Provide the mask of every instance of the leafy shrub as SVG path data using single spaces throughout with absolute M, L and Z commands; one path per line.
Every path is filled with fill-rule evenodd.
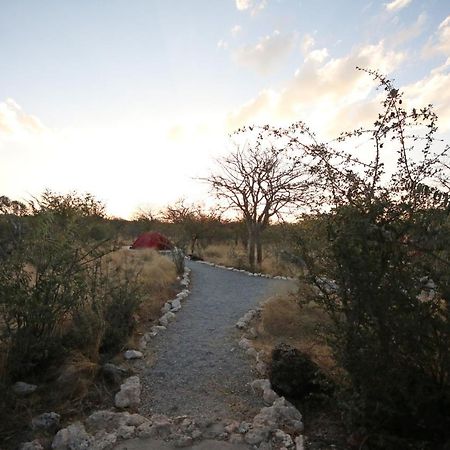
M 374 72 L 369 72 L 379 80 L 387 95 L 383 104 L 384 110 L 371 130 L 358 130 L 342 137 L 359 137 L 366 132 L 370 134 L 374 147 L 373 160 L 367 157 L 363 163 L 354 155 L 332 151 L 325 146 L 314 146 L 313 155 L 320 163 L 312 164 L 323 203 L 325 198 L 332 209 L 320 217 L 319 225 L 326 223 L 327 237 L 319 248 L 304 231 L 299 238 L 301 254 L 309 268 L 303 281 L 315 287 L 311 297 L 326 310 L 332 321 L 328 336 L 337 361 L 346 372 L 347 378 L 342 400 L 352 427 L 357 427 L 362 438 L 358 445 L 362 448 L 396 449 L 400 448 L 435 449 L 450 445 L 450 321 L 450 222 L 446 204 L 437 200 L 448 198 L 447 145 L 432 151 L 437 118 L 430 106 L 419 110 L 406 111 L 402 106 L 401 93 L 386 79 Z M 384 145 L 397 150 L 397 162 L 390 172 L 386 172 Z M 424 135 L 413 134 L 424 129 Z
M 333 237 L 329 247 L 327 276 L 335 282 L 336 290 L 327 288 L 315 278 L 316 285 L 322 294 L 316 301 L 320 302 L 333 318 L 332 341 L 338 361 L 349 375 L 351 399 L 349 403 L 352 421 L 368 430 L 375 428 L 378 435 L 368 440 L 371 445 L 381 448 L 397 448 L 411 441 L 445 442 L 449 438 L 450 416 L 447 412 L 450 405 L 450 356 L 446 349 L 450 347 L 449 286 L 449 275 L 442 272 L 448 267 L 450 231 L 446 215 L 429 213 L 402 219 L 386 203 L 375 206 L 368 212 L 349 207 L 342 208 L 329 218 Z M 444 229 L 448 236 L 441 241 L 433 240 L 434 233 L 443 234 Z M 417 252 L 416 246 L 419 241 L 427 242 L 427 248 Z M 438 258 L 445 258 L 441 263 Z
M 96 271 L 94 261 L 108 249 L 97 246 L 90 246 L 88 242 L 80 240 L 75 221 L 67 221 L 63 227 L 59 221 L 60 217 L 53 211 L 45 210 L 33 216 L 33 226 L 21 241 L 19 246 L 4 260 L 0 268 L 0 311 L 3 328 L 1 338 L 9 349 L 8 370 L 12 377 L 31 371 L 44 364 L 61 352 L 63 325 L 71 320 L 72 316 L 89 304 L 100 274 Z

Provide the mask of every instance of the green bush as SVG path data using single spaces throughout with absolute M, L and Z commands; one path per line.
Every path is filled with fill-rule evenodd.
M 346 400 L 353 425 L 362 426 L 366 433 L 376 430 L 367 443 L 374 448 L 429 448 L 450 440 L 450 341 L 449 292 L 450 230 L 448 217 L 440 211 L 421 212 L 412 216 L 401 215 L 399 209 L 388 203 L 378 203 L 367 212 L 353 207 L 342 207 L 329 217 L 329 223 L 332 239 L 321 257 L 321 274 L 310 265 L 312 279 L 322 295 L 315 299 L 328 311 L 334 320 L 330 338 L 339 364 L 345 369 L 350 382 Z M 334 283 L 323 284 L 324 274 Z
M 135 326 L 135 314 L 142 300 L 144 292 L 140 286 L 136 281 L 137 274 L 125 274 L 123 281 L 118 281 L 114 282 L 109 279 L 109 285 L 105 297 L 104 315 L 105 329 L 100 349 L 102 353 L 112 354 L 122 349 L 127 339 L 131 334 Z
M 394 449 L 430 449 L 447 448 L 450 444 L 450 225 L 448 210 L 448 145 L 434 148 L 437 119 L 430 106 L 418 110 L 406 111 L 403 107 L 402 95 L 389 81 L 375 72 L 368 71 L 380 82 L 386 93 L 382 111 L 372 129 L 345 133 L 340 139 L 359 138 L 367 132 L 373 145 L 360 161 L 356 155 L 331 149 L 324 145 L 309 147 L 314 188 L 318 191 L 319 199 L 329 209 L 316 219 L 322 235 L 319 246 L 307 226 L 299 231 L 299 249 L 307 267 L 303 282 L 314 286 L 312 299 L 324 308 L 331 318 L 332 325 L 326 333 L 338 364 L 346 372 L 340 396 L 350 426 L 361 438 L 359 448 Z M 398 159 L 393 163 L 392 153 Z

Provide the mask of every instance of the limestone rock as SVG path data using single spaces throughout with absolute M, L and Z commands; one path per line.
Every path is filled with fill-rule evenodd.
M 56 435 L 53 440 L 52 445 L 52 450 L 88 450 L 92 448 L 94 443 L 94 438 L 87 433 L 83 425 L 79 422 L 75 422 L 75 423 L 66 428 L 60 430 Z
M 103 430 L 98 433 L 94 436 L 94 443 L 92 447 L 91 446 L 92 450 L 107 450 L 111 449 L 116 442 L 117 440 L 117 435 L 114 433 L 107 433 L 107 432 Z
M 123 425 L 117 429 L 117 436 L 123 439 L 129 439 L 133 437 L 135 432 L 135 426 Z
M 168 302 L 167 301 L 161 309 L 161 313 L 164 314 L 165 314 L 171 310 L 171 304 Z
M 258 361 L 256 364 L 255 368 L 259 375 L 266 375 L 268 370 L 266 363 L 262 361 Z
M 271 431 L 269 427 L 264 427 L 260 427 L 252 428 L 252 429 L 248 431 L 245 435 L 245 442 L 246 442 L 251 445 L 256 445 L 268 440 L 270 435 L 270 431 Z
M 251 426 L 251 424 L 247 422 L 241 422 L 238 429 L 238 432 L 242 434 L 246 433 L 250 428 Z
M 136 428 L 136 432 L 137 436 L 142 438 L 153 437 L 166 438 L 171 434 L 172 428 L 172 424 L 170 420 L 166 416 L 160 415 L 154 415 L 150 423 L 144 423 Z
M 245 350 L 247 350 L 252 347 L 252 344 L 250 340 L 244 337 L 242 337 L 239 342 L 239 347 Z
M 19 450 L 44 450 L 44 448 L 38 440 L 34 440 L 34 441 L 22 443 L 19 447 Z
M 239 444 L 243 443 L 244 440 L 241 434 L 236 433 L 232 433 L 229 438 L 229 442 L 232 444 Z
M 271 385 L 269 380 L 267 379 L 257 379 L 253 381 L 250 384 L 251 387 L 256 390 L 261 390 L 259 391 L 264 392 L 264 390 L 271 389 Z
M 180 448 L 184 447 L 191 446 L 193 442 L 193 438 L 190 436 L 184 435 L 180 435 L 182 436 L 177 437 L 174 442 L 175 447 Z
M 194 440 L 199 438 L 204 434 L 198 429 L 194 429 L 191 434 L 191 435 Z
M 302 417 L 299 411 L 282 397 L 279 397 L 274 401 L 272 406 L 262 408 L 260 412 L 255 417 L 253 421 L 253 428 L 266 427 L 273 431 L 280 428 L 286 428 L 293 432 L 298 433 L 303 431 Z
M 60 420 L 60 415 L 54 412 L 50 412 L 48 413 L 44 413 L 40 415 L 33 418 L 31 424 L 32 429 L 37 430 L 35 429 L 50 430 L 55 430 L 59 426 Z
M 277 400 L 279 396 L 276 393 L 276 392 L 269 388 L 268 388 L 263 391 L 263 399 L 266 405 L 271 405 Z
M 121 386 L 120 390 L 115 396 L 115 406 L 119 408 L 135 407 L 140 404 L 141 386 L 140 381 L 138 376 L 133 376 L 126 379 L 125 381 Z
M 225 427 L 225 431 L 230 434 L 234 433 L 239 429 L 239 425 L 240 425 L 238 421 L 233 421 Z
M 290 447 L 294 445 L 294 443 L 290 435 L 286 433 L 282 430 L 279 429 L 275 431 L 274 436 L 274 440 L 285 447 Z
M 148 438 L 153 436 L 152 422 L 150 421 L 139 425 L 136 429 L 136 435 L 140 438 Z
M 175 319 L 175 314 L 169 311 L 170 312 L 165 313 L 159 320 L 159 323 L 163 326 L 167 327 L 169 323 Z
M 139 414 L 133 414 L 123 413 L 121 414 L 126 414 L 125 420 L 125 424 L 129 426 L 132 426 L 137 427 L 145 423 L 151 422 L 145 417 Z
M 140 359 L 144 356 L 142 352 L 135 350 L 127 350 L 124 354 L 125 359 L 129 360 L 136 359 Z
M 250 310 L 242 317 L 239 320 L 236 324 L 236 327 L 240 329 L 246 329 L 248 326 L 251 320 L 257 315 L 257 311 L 255 310 Z
M 295 449 L 298 450 L 303 450 L 305 449 L 304 442 L 304 438 L 302 435 L 295 437 Z
M 176 312 L 180 310 L 182 306 L 181 307 L 181 303 L 179 299 L 176 299 L 171 302 L 172 309 L 171 307 L 171 311 L 173 312 Z

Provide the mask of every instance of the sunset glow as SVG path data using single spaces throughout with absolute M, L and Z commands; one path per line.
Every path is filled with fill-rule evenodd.
M 448 137 L 450 130 L 450 12 L 445 2 L 440 0 L 349 1 L 239 0 L 158 1 L 154 0 L 119 1 L 29 1 L 0 1 L 0 190 L 0 194 L 17 199 L 27 199 L 49 188 L 55 191 L 88 191 L 106 202 L 110 215 L 129 217 L 142 205 L 160 206 L 186 196 L 192 201 L 204 201 L 208 194 L 207 187 L 194 179 L 208 174 L 216 156 L 226 152 L 229 145 L 228 133 L 245 124 L 262 123 L 286 124 L 303 119 L 326 140 L 341 131 L 369 123 L 376 117 L 378 98 L 373 82 L 367 74 L 355 70 L 356 66 L 376 69 L 395 79 L 411 105 L 433 104 L 440 117 L 439 131 Z

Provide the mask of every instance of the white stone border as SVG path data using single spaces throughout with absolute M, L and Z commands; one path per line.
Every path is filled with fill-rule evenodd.
M 195 262 L 218 268 L 241 273 L 245 274 L 249 276 L 259 277 L 271 279 L 282 280 L 287 280 L 294 281 L 297 279 L 296 278 L 284 276 L 274 276 L 267 274 L 250 272 L 243 269 L 238 269 L 233 267 L 225 266 L 207 261 L 196 260 Z
M 190 292 L 189 288 L 190 284 L 190 276 L 191 268 L 185 267 L 183 275 L 180 280 L 180 284 L 183 288 L 175 297 L 174 299 L 167 301 L 161 309 L 162 316 L 158 320 L 158 325 L 151 326 L 151 331 L 143 335 L 139 344 L 140 350 L 145 350 L 149 342 L 159 333 L 165 331 L 170 322 L 174 320 L 176 316 L 175 313 L 181 310 L 183 301 L 189 296 Z
M 254 392 L 258 391 L 261 395 L 266 406 L 261 409 L 259 413 L 255 417 L 250 427 L 248 438 L 246 442 L 252 444 L 252 439 L 262 442 L 267 442 L 271 439 L 281 443 L 286 449 L 304 450 L 303 422 L 301 413 L 290 403 L 286 401 L 284 397 L 281 397 L 273 390 L 269 379 L 265 378 L 258 378 L 249 383 Z M 264 301 L 255 309 L 251 309 L 239 319 L 235 326 L 240 330 L 247 331 L 251 334 L 251 339 L 247 338 L 245 332 L 241 337 L 238 344 L 240 348 L 246 352 L 249 356 L 255 358 L 255 368 L 258 374 L 263 377 L 267 375 L 267 366 L 264 360 L 265 352 L 262 350 L 258 352 L 254 346 L 252 340 L 258 336 L 255 328 L 249 328 L 250 322 L 255 318 L 259 318 L 265 301 Z M 279 420 L 283 415 L 283 411 L 291 411 L 286 414 L 289 416 L 294 412 L 298 419 L 293 421 L 290 428 L 295 430 L 300 435 L 294 437 L 280 429 L 271 432 L 261 441 L 260 440 L 265 427 L 260 426 L 266 421 L 268 417 L 278 417 Z

